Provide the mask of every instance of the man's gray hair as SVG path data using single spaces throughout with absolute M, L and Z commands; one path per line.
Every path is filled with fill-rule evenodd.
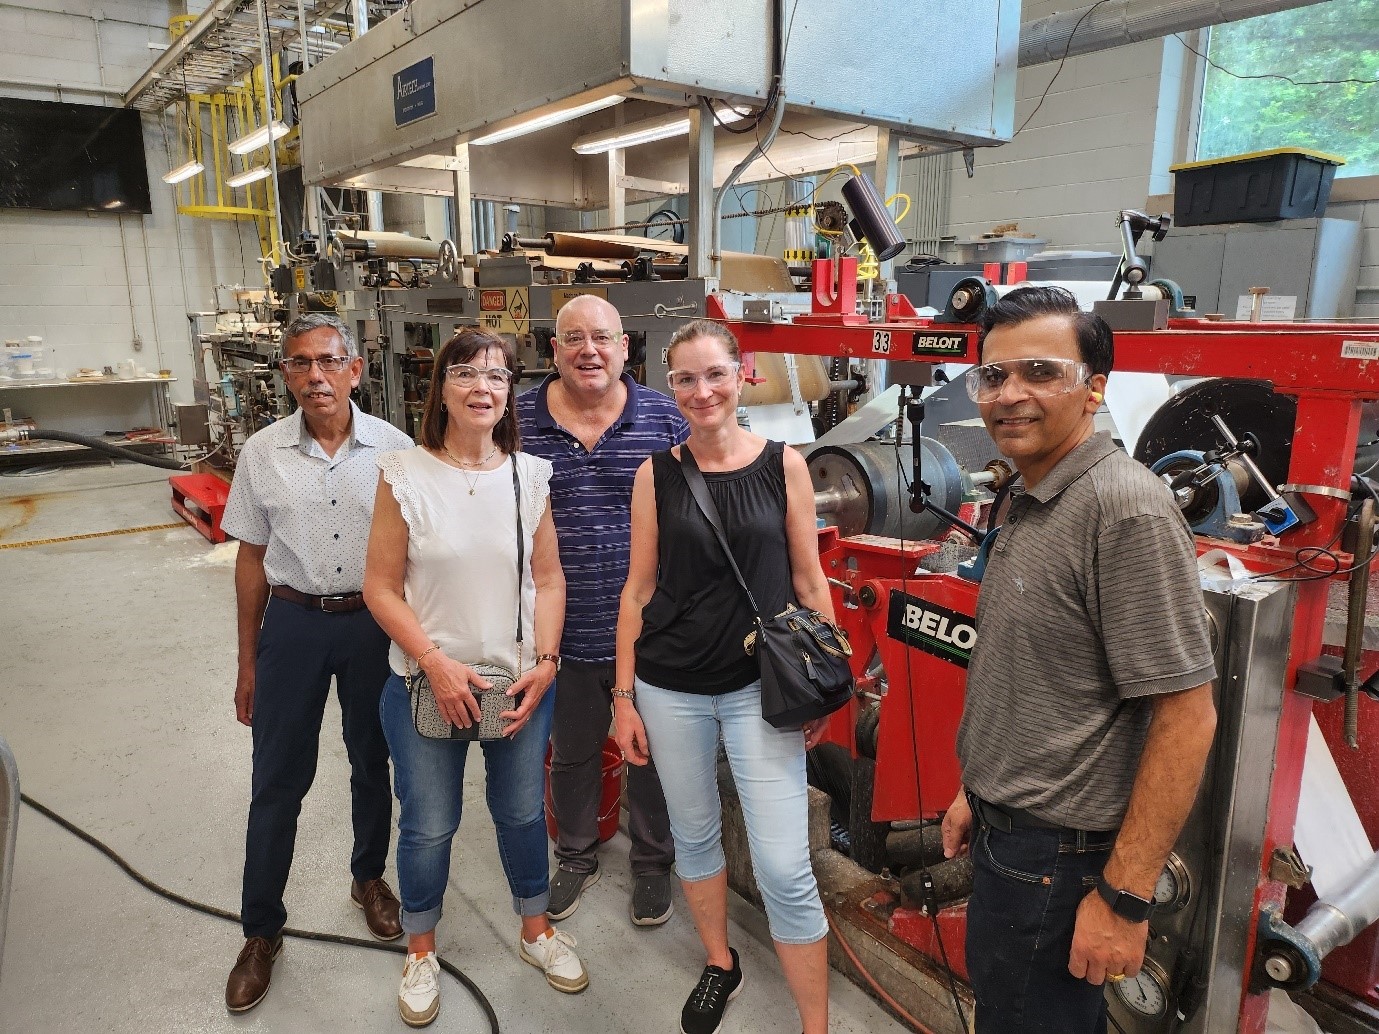
M 330 328 L 339 335 L 348 355 L 352 357 L 359 355 L 353 332 L 334 312 L 306 312 L 300 314 L 282 330 L 282 342 L 284 354 L 288 342 L 292 339 L 320 328 Z

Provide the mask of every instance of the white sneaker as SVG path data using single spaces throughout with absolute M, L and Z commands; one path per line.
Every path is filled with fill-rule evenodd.
M 408 955 L 402 978 L 398 999 L 398 1006 L 401 1017 L 406 1024 L 412 1027 L 424 1027 L 433 1022 L 438 1013 L 440 1002 L 439 973 L 440 969 L 435 953 L 428 952 L 421 955 Z
M 585 989 L 589 982 L 584 966 L 572 949 L 577 943 L 574 937 L 564 932 L 552 929 L 546 934 L 538 937 L 534 943 L 520 939 L 520 954 L 523 960 L 545 972 L 548 983 L 558 991 L 573 994 Z

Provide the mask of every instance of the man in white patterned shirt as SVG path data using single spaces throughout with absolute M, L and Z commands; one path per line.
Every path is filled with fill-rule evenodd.
M 242 926 L 246 940 L 227 981 L 226 1004 L 231 1013 L 248 1011 L 266 995 L 286 920 L 283 895 L 290 869 L 300 806 L 314 779 L 321 723 L 332 676 L 340 699 L 344 739 L 351 766 L 353 844 L 351 897 L 374 937 L 387 941 L 401 936 L 397 899 L 382 878 L 390 840 L 392 808 L 388 752 L 379 721 L 379 696 L 388 675 L 388 640 L 365 607 L 361 587 L 377 479 L 376 457 L 380 452 L 411 447 L 411 439 L 388 423 L 360 412 L 349 399 L 364 369 L 349 329 L 333 314 L 311 313 L 294 320 L 283 332 L 282 374 L 300 409 L 250 437 L 243 449 L 221 526 L 240 541 L 235 573 L 239 657 L 235 701 L 236 717 L 253 732 L 252 781 L 242 893 Z

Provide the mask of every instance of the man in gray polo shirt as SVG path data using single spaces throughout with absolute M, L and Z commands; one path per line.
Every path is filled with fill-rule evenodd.
M 282 374 L 300 409 L 250 437 L 243 449 L 222 521 L 223 529 L 240 540 L 235 573 L 239 653 L 235 706 L 237 720 L 253 729 L 252 775 L 241 908 L 245 942 L 227 981 L 226 1004 L 231 1013 L 251 1010 L 267 992 L 287 915 L 283 902 L 301 804 L 314 779 L 323 712 L 333 677 L 340 702 L 344 740 L 350 762 L 353 833 L 351 897 L 376 939 L 400 938 L 399 902 L 382 878 L 392 829 L 389 758 L 379 719 L 380 694 L 388 675 L 388 639 L 366 609 L 360 591 L 377 482 L 377 454 L 412 447 L 412 440 L 392 425 L 358 411 L 349 397 L 364 368 L 349 330 L 335 315 L 312 313 L 294 320 L 283 332 Z
M 1101 1034 L 1107 1029 L 1102 984 L 1137 974 L 1144 956 L 1149 906 L 1157 878 L 1193 803 L 1214 732 L 1213 662 L 1198 582 L 1192 535 L 1164 484 L 1092 425 L 1113 360 L 1113 334 L 1101 318 L 1081 312 L 1071 294 L 1058 288 L 1024 288 L 1007 295 L 984 317 L 978 366 L 968 373 L 968 389 L 1001 453 L 1013 460 L 1022 477 L 985 567 L 977 609 L 978 641 L 972 652 L 958 746 L 964 786 L 943 819 L 945 854 L 972 853 L 975 883 L 968 911 L 966 960 L 977 1003 L 976 1034 Z

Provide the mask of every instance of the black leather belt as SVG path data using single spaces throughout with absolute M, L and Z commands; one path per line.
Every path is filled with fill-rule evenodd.
M 359 611 L 366 608 L 362 592 L 321 596 L 305 594 L 285 585 L 275 585 L 270 588 L 271 595 L 310 609 L 330 613 L 347 613 Z
M 1039 818 L 1027 810 L 995 805 L 968 791 L 967 798 L 974 815 L 981 821 L 1001 832 L 1008 833 L 1017 828 L 1049 829 L 1062 831 L 1077 832 L 1065 826 Z

